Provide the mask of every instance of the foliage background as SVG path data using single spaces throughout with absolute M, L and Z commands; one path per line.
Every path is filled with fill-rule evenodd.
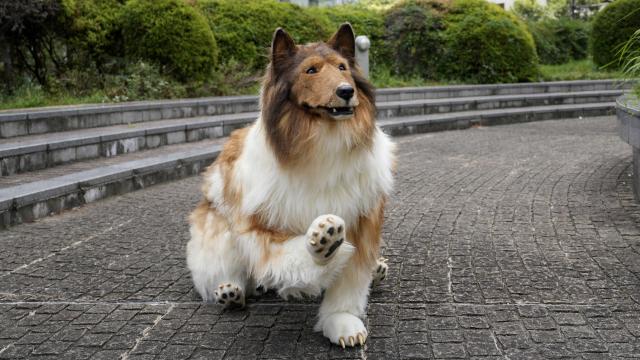
M 590 52 L 599 65 L 602 53 L 611 53 L 598 45 L 598 38 L 608 38 L 598 25 L 606 16 L 597 15 L 593 26 L 588 19 L 573 20 L 566 17 L 568 0 L 551 0 L 546 8 L 531 0 L 518 0 L 512 13 L 483 0 L 361 0 L 359 4 L 322 8 L 304 8 L 272 0 L 23 0 L 18 1 L 0 1 L 0 75 L 3 86 L 0 92 L 0 101 L 8 103 L 11 99 L 29 97 L 35 101 L 21 101 L 28 105 L 38 103 L 35 99 L 50 98 L 54 104 L 78 101 L 124 101 L 146 99 L 256 93 L 265 64 L 274 27 L 282 26 L 300 43 L 326 40 L 345 20 L 352 24 L 356 33 L 369 36 L 372 43 L 370 58 L 373 82 L 379 86 L 421 85 L 435 83 L 487 83 L 535 81 L 562 77 L 549 66 L 558 64 L 579 79 L 599 71 L 588 59 Z M 616 0 L 609 8 L 628 3 L 640 8 L 639 0 Z M 630 27 L 640 27 L 640 10 L 630 21 Z M 615 15 L 606 17 L 610 24 L 619 22 Z M 581 3 L 596 0 L 576 0 Z
M 596 15 L 593 24 L 593 30 L 591 38 L 591 52 L 595 63 L 600 66 L 620 67 L 619 52 L 624 45 L 640 27 L 640 0 L 616 0 L 601 11 Z

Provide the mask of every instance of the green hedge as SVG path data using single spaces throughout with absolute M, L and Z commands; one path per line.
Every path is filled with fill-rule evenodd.
M 537 22 L 530 22 L 528 25 L 536 45 L 537 53 L 542 64 L 562 64 L 574 60 L 578 60 L 585 59 L 588 55 L 589 33 L 589 24 L 584 21 L 568 19 L 547 19 Z
M 370 59 L 373 73 L 416 79 L 488 83 L 537 80 L 538 60 L 533 39 L 524 23 L 500 8 L 483 0 L 403 0 L 390 7 L 380 7 L 375 10 L 358 5 L 344 5 L 332 7 L 306 8 L 273 0 L 50 0 L 41 4 L 39 0 L 24 0 L 24 4 L 8 8 L 25 12 L 17 26 L 5 27 L 3 33 L 14 55 L 13 73 L 3 79 L 9 89 L 20 81 L 37 81 L 49 89 L 62 88 L 73 92 L 84 91 L 88 93 L 98 88 L 113 98 L 143 98 L 145 92 L 175 96 L 185 93 L 191 96 L 230 93 L 242 88 L 255 87 L 257 76 L 268 62 L 268 50 L 275 27 L 284 27 L 299 44 L 328 39 L 344 21 L 352 23 L 356 33 L 367 35 L 372 43 Z M 581 23 L 562 20 L 550 20 L 531 25 L 542 62 L 555 63 L 584 57 L 586 27 Z M 636 5 L 640 0 L 617 0 L 605 10 L 610 12 L 623 5 L 622 13 L 630 14 L 629 19 L 637 17 L 626 4 Z M 42 19 L 32 13 L 45 3 L 52 5 Z M 180 84 L 181 88 L 171 93 L 174 84 Z M 30 49 L 35 44 L 40 48 Z
M 481 83 L 515 82 L 532 81 L 536 79 L 538 74 L 538 60 L 533 39 L 524 24 L 513 15 L 508 13 L 501 8 L 484 0 L 456 0 L 451 9 L 445 16 L 447 27 L 444 33 L 444 57 L 441 63 L 440 72 L 451 79 Z
M 412 1 L 391 8 L 387 14 L 385 24 L 386 32 L 384 49 L 389 63 L 393 65 L 393 69 L 395 73 L 408 76 L 419 76 L 432 79 L 436 78 L 438 65 L 442 52 L 442 33 L 443 25 L 441 17 L 435 14 L 429 6 Z
M 66 15 L 70 20 L 70 26 L 67 30 L 71 44 L 69 48 L 76 51 L 76 60 L 81 63 L 86 64 L 92 61 L 101 66 L 110 59 L 123 56 L 120 19 L 124 0 L 64 0 L 63 5 Z
M 640 0 L 617 0 L 608 5 L 596 15 L 593 24 L 593 28 L 591 34 L 591 51 L 594 63 L 600 66 L 608 65 L 614 68 L 621 66 L 618 60 L 618 52 L 621 46 L 630 39 L 634 32 L 640 28 Z
M 521 19 L 529 21 L 537 21 L 541 19 L 545 18 L 545 7 L 536 0 L 515 0 L 512 7 L 511 11 L 515 14 Z
M 217 63 L 217 56 L 218 50 L 214 36 L 205 19 L 196 9 L 181 0 L 130 0 L 126 4 L 122 12 L 121 24 L 124 37 L 126 56 L 133 59 L 147 59 L 161 66 L 163 71 L 172 75 L 181 80 L 204 80 L 210 76 Z
M 327 31 L 330 27 L 327 18 L 313 16 L 310 12 L 295 5 L 277 2 L 273 0 L 203 0 L 198 3 L 199 8 L 206 18 L 218 41 L 221 62 L 228 62 L 234 60 L 254 69 L 263 69 L 267 62 L 267 56 L 273 33 L 276 27 L 282 27 L 299 43 L 303 43 L 325 39 L 331 34 Z
M 329 27 L 324 32 L 331 34 L 335 32 L 342 23 L 349 22 L 353 27 L 356 36 L 363 35 L 368 36 L 371 42 L 370 55 L 370 67 L 380 66 L 386 63 L 384 53 L 385 43 L 384 45 L 385 27 L 384 16 L 381 12 L 353 5 L 343 5 L 345 6 L 323 7 L 317 7 L 309 8 L 309 13 L 321 21 L 327 23 Z

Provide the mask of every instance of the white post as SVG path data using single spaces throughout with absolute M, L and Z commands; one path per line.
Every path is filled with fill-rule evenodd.
M 365 77 L 369 78 L 369 54 L 370 42 L 369 37 L 362 35 L 356 37 L 356 62 L 361 69 Z

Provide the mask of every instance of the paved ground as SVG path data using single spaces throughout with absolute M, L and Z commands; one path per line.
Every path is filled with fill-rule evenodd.
M 633 203 L 630 188 L 630 148 L 616 137 L 614 118 L 553 121 L 430 134 L 399 138 L 399 168 L 396 191 L 389 205 L 384 235 L 391 267 L 387 282 L 373 291 L 367 316 L 371 336 L 364 349 L 342 351 L 311 330 L 317 303 L 284 303 L 271 295 L 251 303 L 245 311 L 222 312 L 217 306 L 200 304 L 185 268 L 183 250 L 188 237 L 185 216 L 198 200 L 199 179 L 192 178 L 107 200 L 35 223 L 21 225 L 0 233 L 0 358 L 28 357 L 65 359 L 238 358 L 320 358 L 505 358 L 515 359 L 574 358 L 596 359 L 640 357 L 640 208 Z

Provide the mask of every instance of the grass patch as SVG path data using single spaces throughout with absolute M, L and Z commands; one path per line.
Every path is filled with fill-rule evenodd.
M 22 86 L 15 91 L 12 95 L 2 95 L 0 92 L 0 110 L 38 107 L 83 104 L 101 103 L 107 98 L 100 90 L 90 95 L 82 96 L 76 96 L 64 93 L 56 94 L 49 93 L 38 86 Z
M 601 69 L 589 59 L 573 61 L 568 63 L 557 65 L 540 65 L 541 76 L 543 81 L 581 80 L 615 79 L 620 79 L 624 78 L 624 74 L 622 72 L 615 70 Z

